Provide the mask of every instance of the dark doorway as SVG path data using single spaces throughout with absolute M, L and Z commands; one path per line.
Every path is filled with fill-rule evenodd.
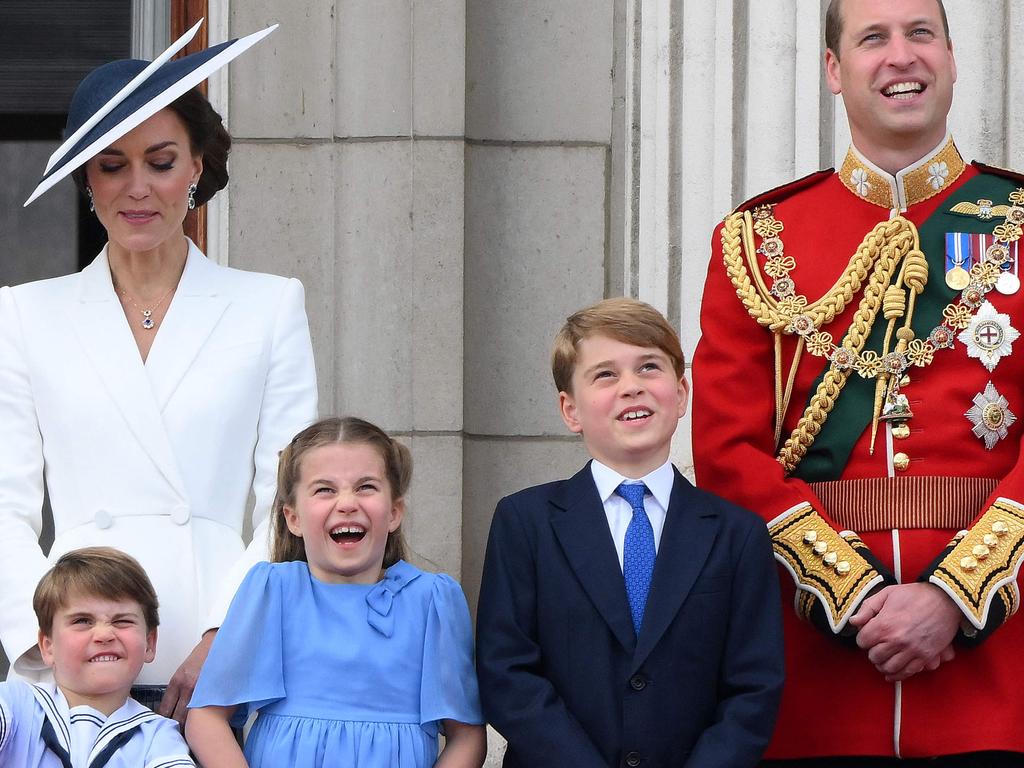
M 69 180 L 61 183 L 27 208 L 21 207 L 42 174 L 48 156 L 60 145 L 70 96 L 84 75 L 103 62 L 128 56 L 131 49 L 131 0 L 3 0 L 0 4 L 0 167 L 4 168 L 5 183 L 0 191 L 0 231 L 4 244 L 4 257 L 0 261 L 0 284 L 14 284 L 77 271 L 94 257 L 104 243 L 104 233 Z

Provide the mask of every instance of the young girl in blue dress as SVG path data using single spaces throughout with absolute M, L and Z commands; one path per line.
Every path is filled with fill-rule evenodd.
M 450 576 L 425 573 L 405 561 L 405 547 L 400 528 L 412 469 L 410 451 L 372 424 L 353 418 L 328 418 L 301 431 L 281 454 L 273 519 L 273 562 L 256 565 L 239 588 L 204 666 L 190 706 L 186 735 L 195 755 L 207 766 L 394 768 L 481 768 L 487 744 L 473 665 L 470 615 L 461 588 Z M 230 728 L 241 726 L 253 710 L 259 713 L 241 750 Z M 445 734 L 445 747 L 438 757 L 438 732 Z

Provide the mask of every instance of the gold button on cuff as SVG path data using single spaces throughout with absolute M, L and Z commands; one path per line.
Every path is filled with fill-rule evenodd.
M 976 558 L 972 556 L 966 556 L 960 560 L 960 565 L 963 570 L 968 571 L 972 571 L 976 569 L 978 565 L 978 562 Z
M 845 561 L 839 561 L 835 566 L 835 570 L 838 575 L 844 576 L 850 573 L 851 569 L 850 563 L 844 560 Z
M 816 531 L 812 530 L 807 530 L 803 537 L 803 541 L 808 544 L 814 544 L 817 540 L 818 535 Z
M 832 551 L 826 553 L 823 558 L 824 565 L 831 566 L 835 565 L 838 561 L 838 556 L 836 552 Z
M 904 471 L 910 466 L 910 458 L 906 453 L 900 452 L 893 455 L 893 466 L 898 471 Z
M 817 541 L 814 545 L 813 549 L 816 554 L 823 556 L 828 550 L 828 546 L 826 542 L 822 541 Z
M 999 542 L 999 538 L 994 534 L 990 533 L 984 535 L 983 539 L 983 543 L 987 546 L 991 548 L 996 546 Z
M 977 544 L 972 549 L 972 555 L 979 560 L 983 560 L 989 556 L 990 552 L 990 548 L 983 544 Z
M 1006 535 L 1009 531 L 1009 527 L 1005 522 L 1001 521 L 997 521 L 992 524 L 992 531 L 1000 537 Z

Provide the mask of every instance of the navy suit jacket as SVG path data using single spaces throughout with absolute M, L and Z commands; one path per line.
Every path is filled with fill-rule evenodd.
M 477 664 L 485 716 L 509 741 L 504 767 L 606 768 L 613 766 L 736 768 L 756 765 L 772 731 L 783 679 L 781 610 L 776 571 L 766 525 L 758 516 L 693 487 L 677 470 L 640 634 L 634 633 L 622 572 L 589 465 L 570 479 L 528 489 L 500 500 L 491 526 L 478 609 Z

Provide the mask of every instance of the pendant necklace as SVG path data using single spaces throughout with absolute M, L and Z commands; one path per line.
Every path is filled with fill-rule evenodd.
M 155 326 L 155 322 L 153 319 L 153 314 L 163 303 L 175 288 L 175 286 L 171 286 L 151 308 L 144 308 L 137 303 L 125 290 L 119 288 L 119 293 L 126 299 L 142 314 L 143 318 L 140 326 L 145 330 L 152 330 Z

